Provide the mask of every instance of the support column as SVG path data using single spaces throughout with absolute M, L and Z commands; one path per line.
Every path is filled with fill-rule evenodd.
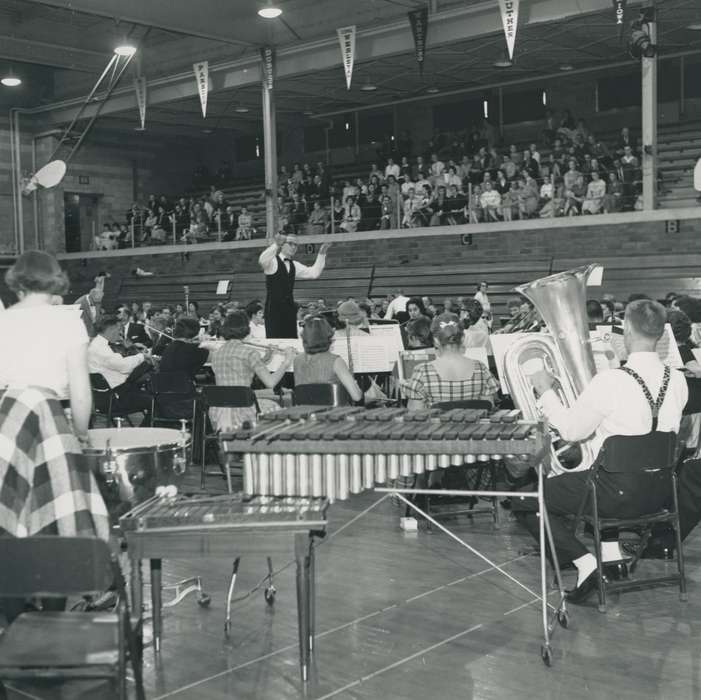
M 274 88 L 266 85 L 265 70 L 263 72 L 262 97 L 263 127 L 264 151 L 265 181 L 266 236 L 271 239 L 278 233 L 277 183 L 277 172 L 278 168 L 277 157 L 276 128 L 276 121 L 274 97 Z
M 643 210 L 652 210 L 656 208 L 657 190 L 657 124 L 658 118 L 657 95 L 657 78 L 658 58 L 655 56 L 651 58 L 642 58 L 642 152 Z M 649 37 L 652 44 L 656 45 L 656 15 L 649 24 Z

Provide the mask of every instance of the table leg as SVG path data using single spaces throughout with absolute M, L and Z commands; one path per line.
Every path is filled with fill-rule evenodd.
M 298 620 L 299 648 L 300 660 L 300 670 L 303 683 L 307 683 L 308 677 L 309 655 L 309 612 L 308 608 L 309 596 L 308 546 L 308 535 L 300 533 L 295 535 L 296 577 Z
M 162 625 L 162 559 L 150 559 L 152 607 L 152 615 L 153 633 L 154 649 L 156 653 L 160 652 L 161 645 Z

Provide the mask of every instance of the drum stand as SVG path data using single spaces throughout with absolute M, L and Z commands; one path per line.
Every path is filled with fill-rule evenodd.
M 162 608 L 169 608 L 175 606 L 191 593 L 195 592 L 199 595 L 197 597 L 197 602 L 200 607 L 209 607 L 211 600 L 211 596 L 205 592 L 202 583 L 202 578 L 198 576 L 183 579 L 173 584 L 166 584 L 162 586 L 162 591 L 174 591 L 174 597 L 171 599 L 162 603 Z M 146 586 L 150 587 L 152 583 L 147 583 Z
M 544 497 L 544 467 L 549 466 L 550 454 L 550 441 L 546 439 L 542 457 L 537 462 L 537 490 L 528 492 L 451 490 L 384 488 L 375 488 L 377 492 L 395 495 L 409 507 L 461 545 L 480 558 L 497 571 L 541 602 L 543 633 L 543 643 L 541 647 L 541 658 L 546 666 L 551 666 L 553 659 L 551 640 L 557 624 L 564 628 L 569 626 L 569 615 L 566 608 L 565 594 Z M 528 587 L 455 534 L 408 499 L 405 495 L 456 496 L 534 498 L 538 499 L 539 521 L 540 569 L 540 595 Z M 550 605 L 547 600 L 546 537 L 552 556 L 559 599 L 557 606 Z M 548 615 L 552 609 L 552 616 Z
M 250 593 L 244 595 L 236 599 L 233 599 L 234 590 L 240 562 L 240 557 L 236 557 L 233 563 L 233 568 L 227 593 L 226 608 L 226 614 L 224 626 L 225 637 L 228 639 L 230 635 L 231 625 L 231 612 L 232 604 L 247 597 Z M 274 573 L 272 563 L 272 559 L 269 555 L 267 559 L 268 573 L 264 580 L 267 584 L 264 593 L 265 602 L 270 606 L 274 605 L 275 597 L 277 591 L 274 585 L 273 580 Z

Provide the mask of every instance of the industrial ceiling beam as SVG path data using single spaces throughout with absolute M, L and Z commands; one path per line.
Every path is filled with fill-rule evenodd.
M 502 32 L 501 20 L 497 4 L 491 1 L 437 13 L 431 16 L 428 53 L 431 47 Z M 276 71 L 277 79 L 319 72 L 338 67 L 340 82 L 343 78 L 340 52 L 336 35 L 327 39 L 301 44 L 278 50 Z M 356 63 L 413 52 L 414 44 L 408 21 L 403 19 L 383 26 L 358 31 L 356 42 Z M 569 17 L 584 15 L 611 9 L 610 0 L 588 0 L 584 9 L 580 0 L 537 0 L 523 7 L 520 22 L 521 32 L 527 26 L 562 20 Z M 217 64 L 210 64 L 210 75 L 213 91 L 236 89 L 261 83 L 260 62 L 257 55 Z M 153 105 L 196 96 L 197 88 L 194 76 L 189 72 L 151 80 L 148 84 L 149 105 Z M 42 123 L 51 125 L 65 123 L 73 117 L 81 100 L 72 100 L 40 107 L 27 112 L 42 115 Z M 106 115 L 137 108 L 133 88 L 117 89 L 102 111 Z

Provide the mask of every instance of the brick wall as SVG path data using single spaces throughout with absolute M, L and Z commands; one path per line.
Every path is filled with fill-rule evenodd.
M 701 219 L 681 220 L 679 234 L 666 235 L 664 222 L 518 231 L 498 232 L 473 235 L 473 245 L 463 245 L 461 236 L 454 233 L 438 234 L 425 237 L 334 243 L 328 258 L 328 267 L 407 266 L 407 277 L 403 285 L 407 291 L 411 290 L 411 269 L 420 266 L 454 265 L 479 262 L 492 263 L 509 261 L 517 265 L 520 260 L 554 258 L 587 258 L 594 262 L 599 258 L 617 256 L 631 258 L 640 255 L 683 253 L 701 254 Z M 256 272 L 259 248 L 200 251 L 194 246 L 185 253 L 64 261 L 72 282 L 72 292 L 77 295 L 88 289 L 98 271 L 105 270 L 113 275 L 107 286 L 117 295 L 120 280 L 138 266 L 158 274 L 180 274 L 185 284 L 189 275 L 204 272 Z M 302 254 L 301 246 L 299 260 L 308 264 L 313 261 L 313 255 Z M 645 281 L 641 280 L 635 291 L 644 291 Z

